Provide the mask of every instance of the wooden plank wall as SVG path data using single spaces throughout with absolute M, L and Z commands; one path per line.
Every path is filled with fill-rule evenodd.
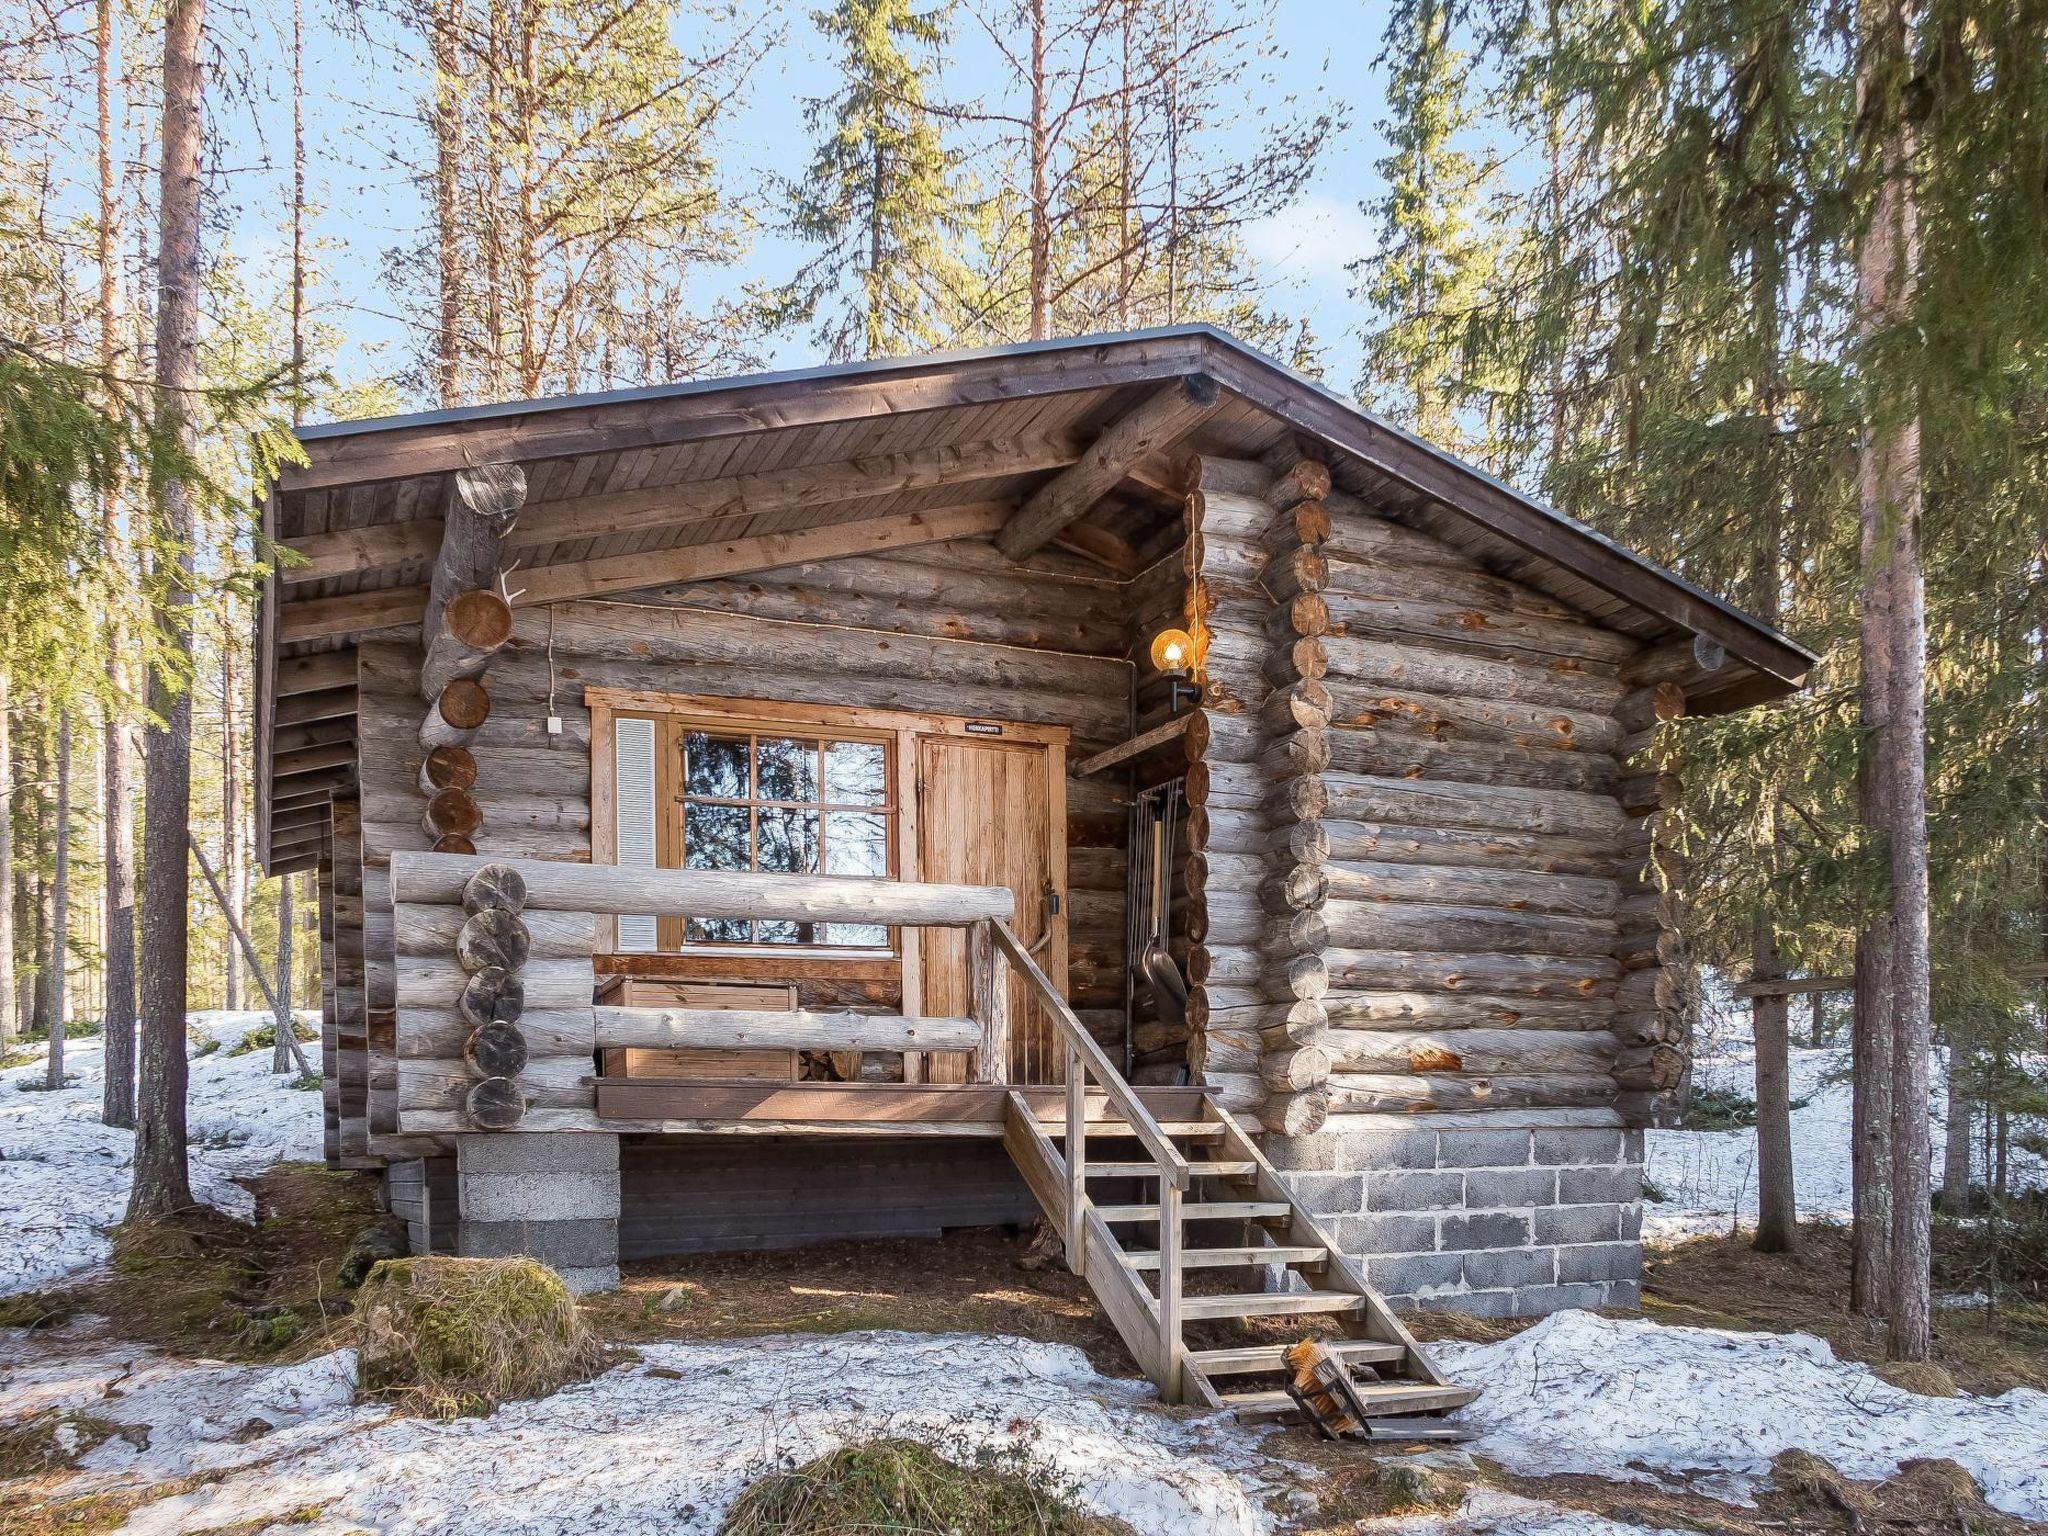
M 1065 725 L 1072 729 L 1071 763 L 1130 734 L 1129 586 L 1057 553 L 1018 570 L 980 541 L 766 573 L 744 583 L 718 582 L 667 589 L 630 602 L 587 602 L 520 610 L 513 638 L 491 664 L 492 713 L 475 740 L 483 824 L 475 838 L 478 853 L 588 861 L 590 857 L 590 717 L 582 698 L 586 685 L 919 711 Z M 393 1034 L 395 959 L 388 873 L 391 852 L 431 846 L 420 824 L 418 646 L 407 641 L 366 641 L 358 646 L 361 920 L 370 1026 L 355 1045 L 344 1043 L 341 1077 L 362 1082 L 361 1108 L 351 1110 L 389 1156 L 417 1155 L 424 1147 L 397 1137 L 400 1075 Z M 1118 774 L 1068 780 L 1070 986 L 1078 1012 L 1120 1053 L 1124 1028 L 1125 833 L 1129 799 Z M 891 990 L 810 984 L 800 1006 L 898 1001 Z M 545 730 L 550 710 L 564 723 L 556 737 Z
M 1611 1109 L 1640 1124 L 1682 1068 L 1670 851 L 1655 835 L 1676 783 L 1670 764 L 1647 765 L 1654 723 L 1683 709 L 1674 682 L 1651 677 L 1639 646 L 1339 492 L 1326 496 L 1327 530 L 1282 512 L 1260 533 L 1250 494 L 1276 467 L 1208 463 L 1189 512 L 1211 640 L 1208 696 L 1190 787 L 1197 909 L 1191 1056 L 1231 1103 L 1258 1110 L 1269 1130 L 1313 1131 L 1328 1113 Z

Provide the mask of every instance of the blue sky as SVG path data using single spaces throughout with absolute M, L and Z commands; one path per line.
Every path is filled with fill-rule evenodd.
M 316 227 L 329 275 L 323 317 L 351 337 L 341 368 L 345 376 L 390 369 L 404 354 L 405 327 L 380 271 L 386 250 L 417 237 L 425 215 L 406 168 L 424 153 L 413 106 L 424 81 L 411 38 L 390 17 L 365 14 L 344 29 L 332 8 L 309 5 L 306 66 L 310 190 L 321 209 Z M 1286 79 L 1305 101 L 1318 91 L 1348 122 L 1327 148 L 1308 190 L 1294 206 L 1249 228 L 1246 239 L 1276 309 L 1307 315 L 1325 349 L 1329 383 L 1348 390 L 1358 373 L 1359 313 L 1345 264 L 1370 253 L 1374 234 L 1359 205 L 1377 195 L 1384 74 L 1376 64 L 1387 19 L 1384 0 L 1353 6 L 1334 0 L 1282 3 L 1273 20 L 1273 42 L 1286 56 Z M 248 253 L 277 243 L 289 154 L 287 10 L 215 12 L 226 54 L 214 117 L 224 139 L 216 187 L 239 248 Z M 804 4 L 754 13 L 770 44 L 719 142 L 729 190 L 767 225 L 777 216 L 762 175 L 797 175 L 810 155 L 802 102 L 833 89 L 833 68 Z M 990 44 L 964 15 L 942 65 L 941 92 L 958 99 L 988 89 Z M 742 266 L 709 278 L 715 289 L 787 278 L 804 256 L 797 244 L 765 227 Z M 795 367 L 820 360 L 800 333 L 773 342 L 772 362 Z M 1250 111 L 1217 132 L 1219 153 L 1250 139 Z M 1279 93 L 1265 81 L 1247 80 L 1247 104 Z

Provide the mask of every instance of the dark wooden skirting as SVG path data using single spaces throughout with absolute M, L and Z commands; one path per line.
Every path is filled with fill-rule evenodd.
M 596 1081 L 598 1119 L 676 1134 L 803 1127 L 803 1134 L 860 1134 L 912 1136 L 923 1134 L 1000 1135 L 1005 1097 L 1013 1090 L 1005 1085 L 799 1084 L 698 1082 L 600 1077 Z M 1196 1114 L 1205 1091 L 1197 1086 L 1140 1089 L 1140 1097 L 1155 1116 L 1176 1121 Z M 1041 1119 L 1063 1118 L 1065 1088 L 1049 1086 L 1020 1089 Z M 1107 1101 L 1093 1093 L 1088 1099 L 1090 1119 L 1110 1118 Z
M 952 1228 L 1026 1224 L 1037 1216 L 1037 1207 L 1002 1147 L 992 1142 L 870 1137 L 822 1141 L 816 1137 L 678 1138 L 628 1136 L 621 1143 L 620 1258 L 627 1261 L 682 1254 L 786 1248 L 833 1240 L 936 1236 Z

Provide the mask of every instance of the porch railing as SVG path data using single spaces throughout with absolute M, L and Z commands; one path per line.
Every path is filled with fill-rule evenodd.
M 567 1110 L 590 1105 L 590 1050 L 617 1047 L 664 1049 L 959 1052 L 971 1057 L 970 1081 L 1000 1085 L 1009 1077 L 1008 955 L 1024 953 L 1005 926 L 1016 905 L 1009 889 L 836 877 L 654 869 L 410 852 L 391 856 L 397 965 L 400 1128 L 422 1130 L 508 1129 L 532 1110 Z M 965 930 L 968 1010 L 962 1016 L 595 1006 L 589 1001 L 597 919 L 608 916 L 734 918 Z

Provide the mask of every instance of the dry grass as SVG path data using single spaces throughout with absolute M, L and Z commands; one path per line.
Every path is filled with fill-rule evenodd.
M 1082 1512 L 1075 1506 L 1071 1492 L 1049 1468 L 1027 1451 L 982 1452 L 954 1461 L 925 1444 L 899 1439 L 880 1439 L 843 1447 L 791 1470 L 774 1473 L 751 1486 L 731 1508 L 720 1528 L 720 1536 L 941 1536 L 1131 1536 L 1124 1522 Z
M 1882 1332 L 1849 1309 L 1849 1239 L 1845 1229 L 1815 1224 L 1800 1227 L 1797 1251 L 1781 1255 L 1759 1254 L 1742 1238 L 1700 1238 L 1646 1253 L 1644 1314 L 1659 1322 L 1775 1332 L 1806 1332 L 1826 1339 L 1841 1358 L 1881 1365 L 1884 1351 Z M 2000 1393 L 2018 1385 L 2048 1390 L 2048 1307 L 2016 1305 L 1993 1314 L 1976 1310 L 1936 1312 L 1935 1371 L 1889 1367 L 1879 1372 L 1899 1386 L 1936 1395 Z
M 543 1396 L 595 1372 L 604 1353 L 582 1321 L 574 1298 L 554 1271 L 532 1259 L 426 1258 L 383 1261 L 373 1268 L 362 1289 L 358 1349 L 358 1382 L 364 1393 L 390 1398 L 410 1410 L 445 1418 L 488 1412 L 507 1400 Z

